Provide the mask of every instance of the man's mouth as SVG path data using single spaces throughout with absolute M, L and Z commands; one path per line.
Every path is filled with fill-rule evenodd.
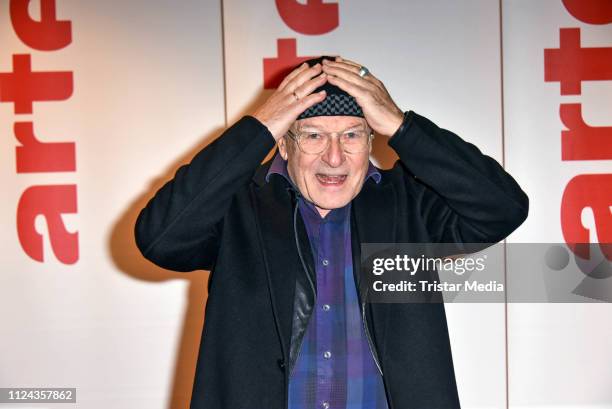
M 347 175 L 333 175 L 323 174 L 317 173 L 316 175 L 318 182 L 324 186 L 340 186 L 346 181 Z

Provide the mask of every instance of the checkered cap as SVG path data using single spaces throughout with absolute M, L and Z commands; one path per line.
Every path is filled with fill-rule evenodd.
M 312 106 L 299 115 L 297 119 L 302 119 L 319 116 L 350 116 L 365 117 L 360 106 L 359 106 L 354 97 L 350 95 L 338 87 L 327 82 L 312 92 L 314 93 L 326 90 L 326 97 L 323 101 Z M 318 63 L 322 63 L 322 59 L 334 60 L 334 57 L 326 56 L 311 59 L 306 61 L 311 67 Z
M 349 95 L 337 94 L 328 94 L 323 101 L 312 106 L 298 116 L 298 119 L 308 118 L 318 116 L 353 116 L 364 117 L 361 107 L 357 103 L 354 97 Z

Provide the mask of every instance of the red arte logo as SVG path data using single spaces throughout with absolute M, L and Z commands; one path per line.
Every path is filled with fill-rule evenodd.
M 561 223 L 564 240 L 577 256 L 589 259 L 589 245 L 577 246 L 578 243 L 590 243 L 589 230 L 584 227 L 581 220 L 583 209 L 588 208 L 592 209 L 598 241 L 606 244 L 600 246 L 602 252 L 608 260 L 612 261 L 612 173 L 605 174 L 580 174 L 571 179 L 566 185 L 561 202 Z M 560 95 L 581 95 L 581 81 L 612 81 L 612 44 L 605 44 L 600 47 L 581 47 L 581 28 L 560 28 L 559 49 L 544 49 L 544 69 L 546 82 L 560 82 Z M 561 103 L 559 111 L 561 120 L 566 129 L 561 132 L 561 161 L 573 161 L 612 160 L 612 126 L 591 126 L 584 121 L 582 114 L 582 104 L 588 101 L 581 103 Z M 569 13 L 579 21 L 587 24 L 600 25 L 612 23 L 612 2 L 608 0 L 563 0 L 563 4 Z
M 44 142 L 44 130 L 36 129 L 33 120 L 22 120 L 21 115 L 34 114 L 35 102 L 55 102 L 69 99 L 73 93 L 73 71 L 49 71 L 35 70 L 37 54 L 12 54 L 12 72 L 0 72 L 0 103 L 12 103 L 15 116 L 14 127 L 14 135 L 20 145 L 15 149 L 17 174 L 47 173 L 56 172 L 76 172 L 75 142 Z M 19 241 L 25 253 L 34 260 L 42 262 L 46 259 L 43 253 L 43 237 L 35 230 L 35 218 L 40 215 L 46 219 L 51 247 L 56 259 L 65 264 L 75 264 L 79 257 L 78 232 L 71 233 L 66 228 L 62 219 L 62 214 L 77 214 L 77 184 L 57 185 L 36 185 L 28 187 L 22 194 L 17 205 L 16 223 Z M 11 0 L 9 8 L 11 22 L 13 30 L 22 43 L 35 51 L 44 52 L 53 52 L 68 46 L 72 41 L 71 22 L 56 20 L 56 0 L 39 0 L 40 16 L 37 20 L 29 14 L 30 0 Z
M 277 11 L 285 24 L 297 33 L 309 35 L 320 35 L 328 33 L 336 29 L 339 25 L 339 7 L 337 3 L 323 3 L 323 0 L 307 0 L 305 5 L 295 0 L 275 0 Z M 263 59 L 264 89 L 276 89 L 283 79 L 296 65 L 315 56 L 297 56 L 297 42 L 295 38 L 277 39 L 277 57 Z

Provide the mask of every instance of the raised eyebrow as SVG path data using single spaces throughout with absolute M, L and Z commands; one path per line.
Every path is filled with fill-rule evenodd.
M 323 133 L 327 131 L 321 130 L 317 128 L 305 126 L 302 128 L 300 128 L 300 132 L 314 132 Z
M 301 132 L 314 132 L 325 133 L 329 133 L 329 131 L 322 130 L 315 127 L 310 127 L 307 125 L 300 129 Z M 366 127 L 360 124 L 357 124 L 353 126 L 346 129 L 342 131 L 342 133 L 354 131 L 366 131 Z

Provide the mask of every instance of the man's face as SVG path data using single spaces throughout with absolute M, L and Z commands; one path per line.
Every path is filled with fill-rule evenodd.
M 351 201 L 361 190 L 368 169 L 370 148 L 360 153 L 348 153 L 344 152 L 338 138 L 334 135 L 325 151 L 319 154 L 310 154 L 302 152 L 294 140 L 286 136 L 279 140 L 279 151 L 283 158 L 288 161 L 288 171 L 289 175 L 304 197 L 315 204 L 320 213 L 323 217 L 332 209 L 343 207 Z M 299 120 L 293 125 L 292 130 L 330 132 L 336 132 L 340 133 L 350 130 L 368 130 L 367 123 L 363 118 L 348 116 L 326 116 L 324 117 L 315 117 Z

